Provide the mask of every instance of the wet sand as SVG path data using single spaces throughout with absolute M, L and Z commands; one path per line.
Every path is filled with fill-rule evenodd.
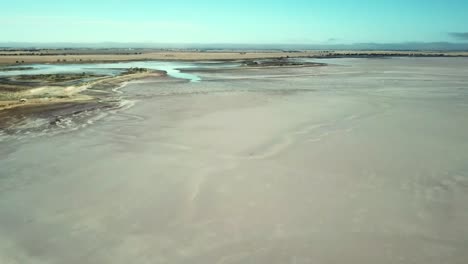
M 330 66 L 322 67 L 199 71 L 202 82 L 190 83 L 158 78 L 131 83 L 122 89 L 122 99 L 134 102 L 133 107 L 114 111 L 104 118 L 84 128 L 39 136 L 26 134 L 9 135 L 0 142 L 0 263 L 344 263 L 351 264 L 374 263 L 463 264 L 468 258 L 468 165 L 468 59 L 395 58 L 383 60 L 367 59 L 347 59 L 325 60 Z

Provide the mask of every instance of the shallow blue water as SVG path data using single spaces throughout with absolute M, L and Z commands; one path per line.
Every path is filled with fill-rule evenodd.
M 214 67 L 220 68 L 219 63 L 212 62 L 208 63 L 175 62 L 174 62 L 148 61 L 142 62 L 131 62 L 109 63 L 74 64 L 41 64 L 25 65 L 35 69 L 28 70 L 8 71 L 0 72 L 0 76 L 13 76 L 27 74 L 45 74 L 68 73 L 80 73 L 82 72 L 109 75 L 116 75 L 122 72 L 123 70 L 134 67 L 145 68 L 156 70 L 162 70 L 167 72 L 169 76 L 176 78 L 188 80 L 192 82 L 196 82 L 201 81 L 201 78 L 195 74 L 189 73 L 184 73 L 179 70 L 197 67 L 207 68 Z M 235 66 L 234 64 L 228 66 Z

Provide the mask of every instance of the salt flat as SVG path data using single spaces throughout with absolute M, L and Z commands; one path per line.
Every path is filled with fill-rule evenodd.
M 5 136 L 0 143 L 0 263 L 361 263 L 465 263 L 468 258 L 468 122 L 468 58 L 394 58 L 390 59 L 341 59 L 319 60 L 331 64 L 325 67 L 229 70 L 192 72 L 203 80 L 195 83 L 180 80 L 156 79 L 134 82 L 121 89 L 123 98 L 134 106 L 116 110 L 87 126 L 41 135 L 32 133 Z

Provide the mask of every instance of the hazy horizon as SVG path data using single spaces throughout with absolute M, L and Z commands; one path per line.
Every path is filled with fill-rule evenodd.
M 99 49 L 110 48 L 159 49 L 192 49 L 211 50 L 222 49 L 245 50 L 338 50 L 422 50 L 445 51 L 468 51 L 468 43 L 438 42 L 429 42 L 385 43 L 364 43 L 342 44 L 280 44 L 271 44 L 267 43 L 263 44 L 233 43 L 156 43 L 148 42 L 144 43 L 130 42 L 113 42 L 110 41 L 106 42 L 83 43 L 65 42 L 0 42 L 0 48 L 9 49 L 14 49 L 19 48 L 23 49 L 57 48 L 94 48 Z

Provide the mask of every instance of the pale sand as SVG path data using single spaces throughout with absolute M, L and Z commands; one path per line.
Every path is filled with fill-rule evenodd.
M 138 101 L 134 107 L 117 112 L 85 129 L 50 136 L 50 130 L 42 137 L 20 134 L 3 137 L 0 150 L 0 263 L 65 263 L 69 264 L 100 263 L 127 264 L 159 263 L 222 264 L 243 263 L 276 264 L 292 263 L 395 264 L 465 264 L 467 259 L 468 215 L 468 98 L 467 59 L 414 59 L 362 60 L 331 60 L 344 66 L 289 69 L 250 70 L 203 74 L 201 83 L 184 83 L 158 79 L 128 85 L 123 91 L 126 99 Z
M 156 60 L 191 61 L 231 60 L 257 59 L 262 58 L 297 57 L 318 57 L 337 56 L 374 55 L 391 54 L 395 56 L 406 56 L 410 55 L 429 56 L 437 54 L 442 54 L 446 56 L 468 56 L 468 52 L 448 52 L 426 51 L 334 51 L 326 52 L 322 51 L 276 52 L 245 52 L 241 51 L 235 52 L 200 52 L 178 51 L 167 52 L 163 51 L 159 52 L 145 52 L 141 54 L 116 54 L 62 55 L 46 55 L 42 56 L 32 55 L 10 55 L 8 54 L 21 53 L 27 54 L 29 52 L 11 52 L 3 51 L 4 56 L 0 56 L 0 64 L 16 64 L 17 61 L 22 63 L 18 65 L 36 63 L 78 63 L 101 62 L 133 61 Z M 62 51 L 72 53 L 74 51 Z M 49 52 L 55 53 L 53 50 Z

